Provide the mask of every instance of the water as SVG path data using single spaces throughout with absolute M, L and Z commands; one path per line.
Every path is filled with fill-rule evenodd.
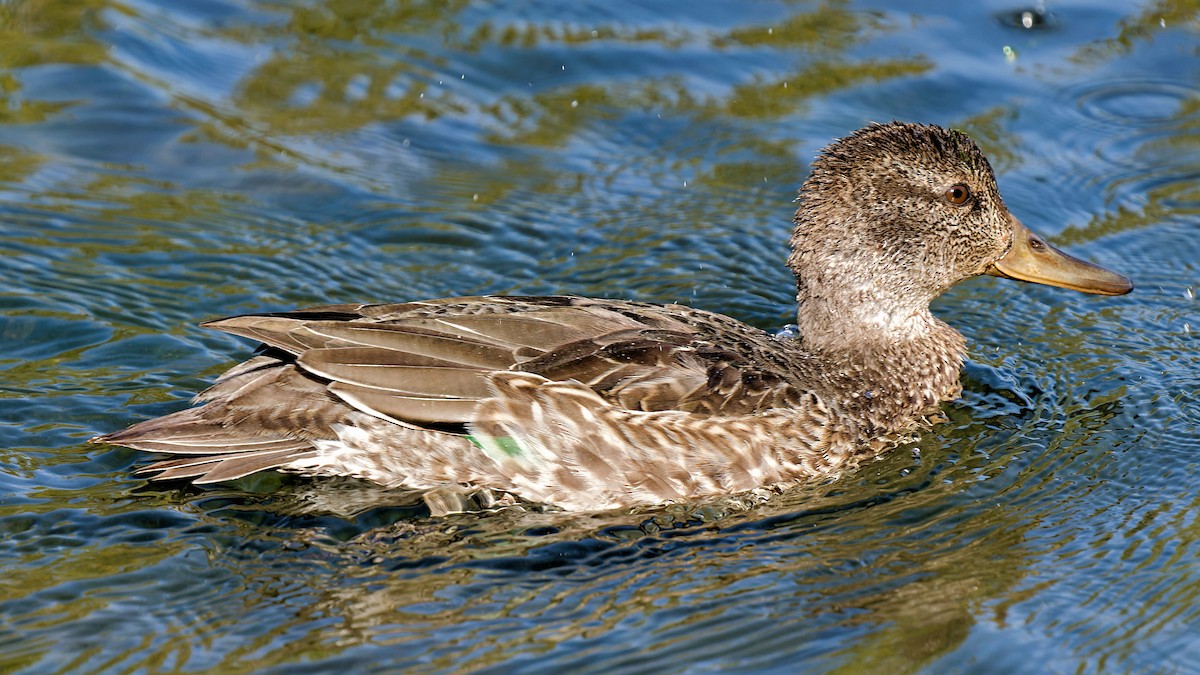
M 0 369 L 0 671 L 40 672 L 379 670 L 518 672 L 563 671 L 1188 671 L 1200 662 L 1200 477 L 1194 453 L 1200 419 L 1196 289 L 1200 284 L 1200 10 L 1191 2 L 959 3 L 557 3 L 0 1 Z M 1103 299 L 986 278 L 960 286 L 934 308 L 967 336 L 973 350 L 963 397 L 934 432 L 836 482 L 805 487 L 744 511 L 720 501 L 623 514 L 508 513 L 430 518 L 417 503 L 352 481 L 310 481 L 268 474 L 204 489 L 149 485 L 130 474 L 146 458 L 133 451 L 83 443 L 89 436 L 174 410 L 252 346 L 194 325 L 214 316 L 325 303 L 491 293 L 567 293 L 687 302 L 773 329 L 790 322 L 791 281 L 783 265 L 794 191 L 816 149 L 868 121 L 898 118 L 967 128 L 991 156 L 1009 207 L 1031 227 L 1074 252 L 1133 276 L 1134 295 Z

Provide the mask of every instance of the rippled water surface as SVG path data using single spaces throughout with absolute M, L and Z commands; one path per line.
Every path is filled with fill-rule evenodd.
M 521 672 L 568 671 L 1191 671 L 1200 663 L 1200 467 L 1196 459 L 1200 406 L 1200 40 L 1200 7 L 1194 1 L 1049 3 L 1044 10 L 1004 2 L 488 3 L 369 0 L 0 0 L 0 644 L 0 672 L 385 670 Z M 967 129 L 986 147 L 1013 213 L 1062 246 L 1134 277 L 1134 295 L 1107 299 L 985 278 L 954 288 L 934 309 L 967 336 L 973 355 L 948 424 L 837 481 L 798 489 L 745 511 L 721 501 L 637 512 L 576 515 L 516 511 L 434 518 L 411 500 L 352 481 L 312 481 L 269 474 L 208 488 L 150 485 L 130 475 L 145 457 L 85 439 L 183 406 L 188 397 L 253 346 L 195 326 L 207 317 L 316 304 L 490 293 L 568 293 L 685 302 L 771 328 L 788 322 L 794 288 L 784 265 L 794 191 L 819 147 L 870 120 L 928 121 Z

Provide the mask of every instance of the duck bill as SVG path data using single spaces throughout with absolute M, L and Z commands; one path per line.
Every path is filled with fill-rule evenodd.
M 1014 217 L 1010 216 L 1014 234 L 1012 246 L 1006 256 L 990 266 L 986 273 L 995 276 L 1065 288 L 1087 293 L 1105 295 L 1122 295 L 1130 292 L 1133 288 L 1132 282 L 1125 276 L 1089 262 L 1071 256 L 1054 248 L 1028 229 Z

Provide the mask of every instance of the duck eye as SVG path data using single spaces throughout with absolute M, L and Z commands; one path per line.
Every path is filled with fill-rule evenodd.
M 961 206 L 969 201 L 971 195 L 969 190 L 965 185 L 959 184 L 948 188 L 944 194 L 945 199 L 950 203 L 957 206 Z

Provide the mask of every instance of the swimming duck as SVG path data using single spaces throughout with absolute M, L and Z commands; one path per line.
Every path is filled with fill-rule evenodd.
M 573 510 L 596 510 L 666 503 L 790 484 L 831 475 L 882 453 L 934 419 L 940 404 L 959 396 L 965 339 L 929 311 L 930 301 L 957 283 L 983 273 L 1108 296 L 1130 292 L 1129 278 L 1055 250 L 1007 211 L 986 157 L 966 134 L 936 126 L 895 122 L 865 127 L 825 148 L 802 187 L 787 264 L 797 277 L 797 338 L 781 338 L 717 313 L 676 305 L 570 297 L 464 297 L 391 304 L 344 304 L 218 319 L 202 325 L 262 342 L 258 354 L 224 373 L 186 409 L 92 440 L 177 456 L 143 468 L 155 478 L 214 483 L 272 468 L 314 476 L 353 476 L 393 488 L 437 495 L 434 512 L 460 510 L 469 500 L 444 497 L 485 493 Z

